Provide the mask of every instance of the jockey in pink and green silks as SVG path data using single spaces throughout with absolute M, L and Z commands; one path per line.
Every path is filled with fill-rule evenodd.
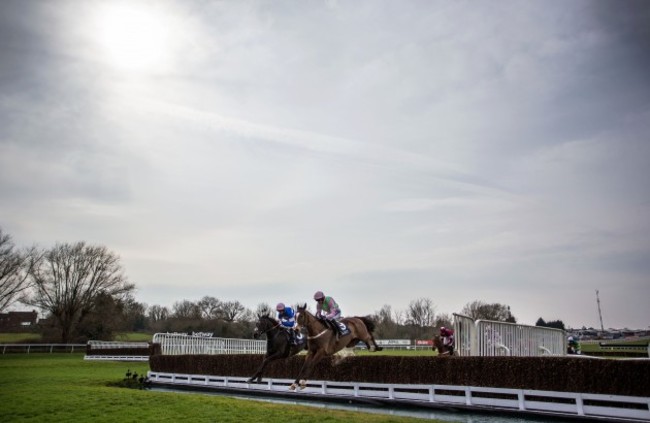
M 317 303 L 316 317 L 319 318 L 324 319 L 328 326 L 335 331 L 337 338 L 341 335 L 347 335 L 349 332 L 345 326 L 336 319 L 341 318 L 341 311 L 339 306 L 331 296 L 325 296 L 322 291 L 317 291 L 314 295 L 314 299 Z
M 341 317 L 341 311 L 339 306 L 334 299 L 330 296 L 325 296 L 322 291 L 317 291 L 314 295 L 314 299 L 317 303 L 316 317 L 323 318 L 329 320 L 333 320 L 337 319 Z

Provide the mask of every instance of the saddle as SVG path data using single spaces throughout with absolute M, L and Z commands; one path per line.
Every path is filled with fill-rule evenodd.
M 287 329 L 286 329 L 289 340 L 292 345 L 301 345 L 305 343 L 306 341 L 306 337 L 299 331 L 294 330 L 294 329 L 289 328 Z
M 350 330 L 346 324 L 342 322 L 338 321 L 334 323 L 338 325 L 341 337 L 350 333 Z
M 337 336 L 344 336 L 349 334 L 350 330 L 348 326 L 343 322 L 342 321 L 322 319 L 323 323 L 328 327 L 334 331 Z

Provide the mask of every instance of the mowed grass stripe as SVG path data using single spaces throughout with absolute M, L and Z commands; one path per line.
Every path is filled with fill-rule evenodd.
M 423 419 L 322 409 L 304 406 L 285 405 L 198 394 L 159 392 L 110 386 L 120 382 L 128 369 L 142 375 L 148 370 L 148 363 L 100 362 L 83 361 L 83 354 L 7 354 L 0 357 L 0 422 L 149 422 L 254 422 L 267 423 L 277 421 L 333 423 L 354 421 L 355 423 L 422 422 Z

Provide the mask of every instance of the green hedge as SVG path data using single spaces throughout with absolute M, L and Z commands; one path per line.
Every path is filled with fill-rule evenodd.
M 375 383 L 430 384 L 507 388 L 650 397 L 650 360 L 606 360 L 560 357 L 410 357 L 388 356 L 355 356 L 346 358 L 327 357 L 317 365 L 311 380 L 345 381 Z M 263 359 L 263 355 L 154 355 L 149 358 L 151 371 L 171 373 L 248 377 L 254 374 Z M 265 371 L 264 378 L 294 379 L 298 374 L 306 356 L 296 356 L 270 363 Z

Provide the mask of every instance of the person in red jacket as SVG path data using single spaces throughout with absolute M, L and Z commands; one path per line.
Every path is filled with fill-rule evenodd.
M 440 335 L 443 345 L 444 346 L 450 350 L 450 355 L 454 354 L 453 353 L 454 345 L 454 331 L 451 329 L 445 327 L 441 327 L 440 330 Z

